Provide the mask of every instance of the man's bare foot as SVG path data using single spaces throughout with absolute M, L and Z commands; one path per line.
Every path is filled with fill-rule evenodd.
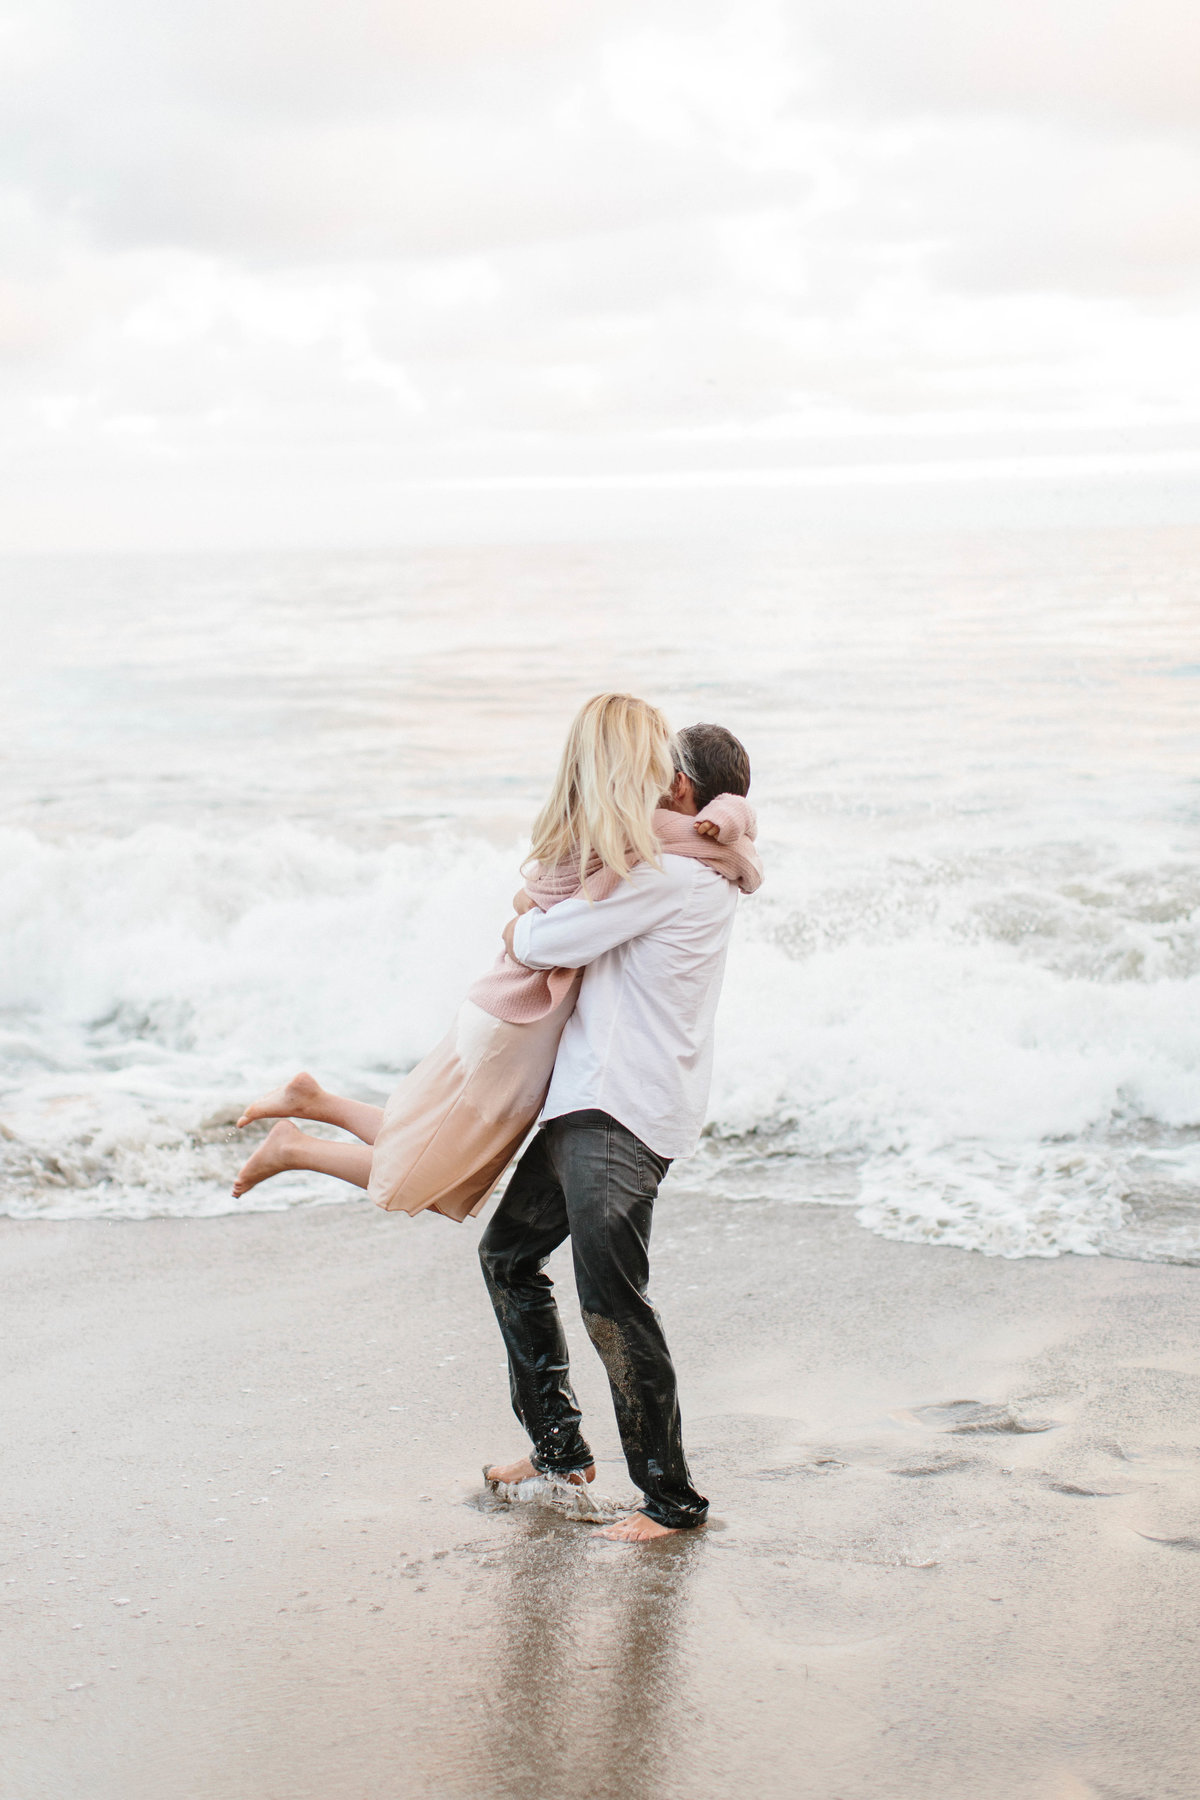
M 619 1541 L 640 1542 L 677 1534 L 679 1529 L 666 1527 L 652 1520 L 640 1512 L 635 1512 L 627 1518 L 594 1532 L 593 1536 Z
M 239 1197 L 261 1182 L 293 1166 L 289 1153 L 295 1140 L 304 1136 L 289 1119 L 282 1119 L 274 1126 L 260 1146 L 241 1168 L 231 1189 L 234 1196 Z
M 237 1122 L 239 1129 L 258 1119 L 269 1118 L 310 1117 L 316 1116 L 311 1110 L 324 1094 L 321 1086 L 311 1074 L 301 1070 L 287 1084 L 260 1097 L 249 1104 Z
M 530 1458 L 525 1457 L 509 1465 L 492 1465 L 485 1468 L 485 1479 L 494 1483 L 516 1484 L 539 1475 Z M 595 1479 L 595 1465 L 589 1465 L 584 1471 L 571 1473 L 566 1479 L 578 1486 Z

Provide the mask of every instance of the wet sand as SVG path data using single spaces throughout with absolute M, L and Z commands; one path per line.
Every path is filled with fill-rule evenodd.
M 9 1800 L 497 1800 L 548 1792 L 639 1800 L 723 1800 L 730 1794 L 832 1800 L 1192 1800 L 1199 1791 L 1200 1270 L 1097 1259 L 1008 1262 L 872 1238 L 841 1208 L 704 1200 L 664 1195 L 656 1228 L 656 1292 L 680 1366 L 693 1472 L 714 1503 L 710 1529 L 644 1549 L 615 1545 L 538 1506 L 488 1511 L 477 1472 L 483 1459 L 519 1450 L 495 1329 L 473 1256 L 478 1227 L 389 1218 L 364 1205 L 184 1223 L 3 1223 L 5 1476 L 0 1796 Z M 562 1267 L 579 1386 L 606 1493 L 628 1492 L 602 1376 L 579 1325 Z

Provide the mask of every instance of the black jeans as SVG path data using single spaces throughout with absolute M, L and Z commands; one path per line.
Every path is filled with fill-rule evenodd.
M 551 1120 L 533 1138 L 480 1241 L 480 1260 L 508 1354 L 513 1409 L 532 1440 L 534 1465 L 545 1472 L 566 1473 L 586 1467 L 593 1459 L 580 1431 L 581 1416 L 570 1382 L 567 1345 L 545 1262 L 570 1235 L 577 1287 L 584 1324 L 608 1374 L 621 1439 L 631 1478 L 645 1493 L 645 1515 L 666 1526 L 691 1528 L 704 1522 L 709 1504 L 692 1486 L 683 1449 L 675 1373 L 659 1318 L 647 1296 L 648 1252 L 654 1199 L 669 1164 L 606 1113 L 589 1109 Z

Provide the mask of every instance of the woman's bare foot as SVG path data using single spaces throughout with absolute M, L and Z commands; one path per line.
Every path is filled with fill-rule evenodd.
M 289 1119 L 281 1119 L 271 1130 L 263 1142 L 239 1171 L 232 1188 L 233 1196 L 239 1197 L 264 1180 L 295 1166 L 289 1153 L 298 1139 L 303 1139 L 304 1135 Z
M 314 1077 L 306 1071 L 300 1071 L 287 1084 L 260 1097 L 249 1104 L 237 1122 L 239 1128 L 262 1118 L 314 1117 L 319 1116 L 313 1109 L 323 1097 L 323 1090 Z
M 640 1512 L 635 1512 L 627 1518 L 597 1531 L 591 1535 L 612 1540 L 636 1542 L 648 1541 L 668 1535 L 678 1534 L 678 1528 L 665 1527 Z
M 509 1465 L 498 1465 L 488 1466 L 485 1470 L 485 1479 L 491 1482 L 509 1484 L 515 1484 L 540 1474 L 529 1457 L 525 1457 Z M 565 1478 L 578 1486 L 595 1479 L 595 1465 L 590 1465 L 581 1472 L 573 1472 Z

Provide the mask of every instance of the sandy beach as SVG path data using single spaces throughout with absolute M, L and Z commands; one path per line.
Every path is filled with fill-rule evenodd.
M 615 1545 L 543 1507 L 489 1508 L 478 1465 L 518 1447 L 495 1328 L 473 1257 L 477 1227 L 391 1219 L 362 1204 L 198 1221 L 2 1223 L 7 1280 L 2 1800 L 514 1800 L 533 1791 L 661 1800 L 748 1794 L 839 1800 L 1195 1800 L 1200 1739 L 1196 1710 L 1199 1565 L 1197 1271 L 1092 1257 L 1013 1261 L 878 1240 L 837 1207 L 717 1202 L 675 1192 L 659 1205 L 656 1294 L 677 1352 L 694 1473 L 714 1505 L 709 1529 L 644 1550 Z M 601 1460 L 596 1488 L 616 1500 L 628 1492 L 600 1370 L 583 1336 L 559 1253 L 580 1394 Z

